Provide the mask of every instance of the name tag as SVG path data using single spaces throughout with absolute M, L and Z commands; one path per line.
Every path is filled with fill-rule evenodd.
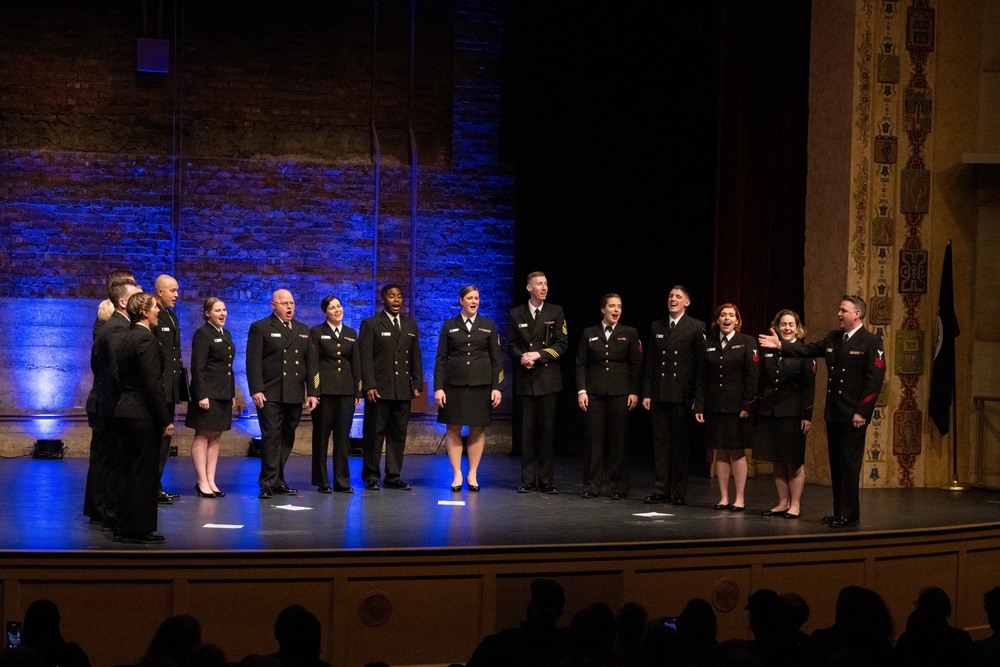
M 622 341 L 626 341 L 629 340 L 625 337 L 618 337 L 614 340 Z
M 380 334 L 384 337 L 389 337 L 392 335 L 391 332 L 386 332 L 384 331 Z
M 222 343 L 223 341 L 223 339 L 221 338 L 216 338 L 218 339 L 214 339 L 213 342 L 218 343 Z
M 826 353 L 833 353 L 833 348 L 826 348 Z
M 281 338 L 282 336 L 282 334 L 278 333 L 272 333 L 269 335 L 273 338 Z
M 461 330 L 458 328 L 454 328 L 449 330 L 449 333 L 453 333 L 458 332 Z
M 588 339 L 588 342 L 592 342 L 596 341 L 600 340 L 598 339 L 600 338 L 595 336 Z
M 706 351 L 709 352 L 715 352 L 716 350 L 716 348 L 714 347 L 713 347 L 706 348 Z
M 519 323 L 518 326 L 518 328 L 527 328 L 529 324 L 525 323 Z
M 774 356 L 774 353 L 765 353 L 764 356 L 765 358 L 769 358 Z
M 848 352 L 850 353 L 848 354 L 855 355 L 864 355 L 864 352 L 862 351 L 852 350 Z
M 664 335 L 662 334 L 655 334 L 655 338 L 659 339 L 663 339 L 664 337 Z
M 322 335 L 320 336 L 321 340 L 331 340 L 332 338 L 332 336 L 328 335 Z
M 171 330 L 171 328 L 167 326 L 168 327 L 161 327 L 161 331 L 164 332 L 170 332 Z

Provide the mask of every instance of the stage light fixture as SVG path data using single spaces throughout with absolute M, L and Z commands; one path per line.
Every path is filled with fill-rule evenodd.
M 65 454 L 65 447 L 62 439 L 39 439 L 34 442 L 32 454 L 32 458 L 39 459 L 62 459 Z
M 247 452 L 247 457 L 260 458 L 261 456 L 261 437 L 254 437 L 249 440 Z

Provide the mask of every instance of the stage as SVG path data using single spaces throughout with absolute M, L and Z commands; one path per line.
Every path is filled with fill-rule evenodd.
M 830 487 L 807 484 L 799 520 L 760 516 L 774 504 L 775 490 L 770 476 L 748 480 L 746 512 L 714 511 L 718 496 L 714 479 L 693 476 L 685 507 L 645 504 L 642 499 L 653 489 L 649 467 L 636 464 L 628 500 L 581 499 L 581 459 L 560 457 L 555 464 L 558 495 L 518 494 L 520 459 L 492 453 L 484 458 L 479 475 L 482 492 L 450 493 L 451 471 L 444 455 L 407 455 L 402 474 L 414 487 L 409 491 L 360 489 L 360 458 L 350 459 L 355 494 L 319 494 L 309 483 L 310 457 L 292 455 L 285 476 L 298 495 L 257 499 L 258 458 L 221 458 L 217 482 L 228 496 L 209 500 L 195 496 L 190 457 L 171 458 L 163 478 L 166 489 L 182 494 L 180 501 L 159 507 L 159 530 L 167 539 L 159 545 L 119 544 L 81 514 L 87 459 L 5 459 L 0 466 L 0 565 L 4 621 L 19 619 L 29 602 L 44 597 L 60 604 L 64 635 L 83 644 L 95 665 L 135 661 L 157 624 L 170 614 L 192 613 L 202 622 L 205 639 L 223 647 L 230 659 L 276 649 L 270 628 L 279 609 L 300 602 L 321 619 L 324 632 L 324 657 L 340 667 L 381 659 L 393 665 L 442 665 L 466 660 L 481 637 L 522 620 L 530 581 L 537 576 L 556 578 L 567 591 L 566 625 L 576 611 L 598 600 L 613 606 L 632 600 L 645 604 L 651 615 L 676 615 L 693 596 L 711 600 L 718 616 L 720 637 L 748 636 L 745 596 L 758 588 L 800 592 L 813 609 L 806 631 L 832 624 L 836 593 L 848 583 L 874 588 L 887 599 L 900 632 L 918 589 L 932 583 L 950 592 L 955 610 L 952 621 L 976 634 L 985 632 L 982 592 L 1000 583 L 1000 493 L 982 490 L 951 492 L 934 489 L 862 490 L 860 526 L 835 531 L 820 522 L 831 510 Z M 110 644 L 98 641 L 117 623 L 134 632 Z
M 1000 521 L 1000 493 L 984 491 L 950 492 L 933 489 L 862 490 L 862 515 L 860 527 L 834 530 L 822 524 L 821 517 L 832 513 L 830 487 L 807 484 L 800 519 L 790 520 L 760 516 L 776 502 L 772 477 L 748 479 L 746 511 L 739 513 L 713 510 L 719 496 L 715 480 L 693 476 L 685 507 L 645 504 L 642 499 L 653 491 L 651 470 L 634 470 L 630 495 L 626 500 L 581 499 L 581 459 L 565 458 L 556 461 L 557 495 L 515 493 L 520 481 L 520 458 L 487 454 L 480 467 L 481 492 L 451 493 L 451 469 L 444 455 L 410 455 L 405 458 L 403 475 L 413 486 L 412 490 L 365 491 L 360 481 L 360 458 L 350 458 L 355 494 L 320 494 L 310 484 L 310 457 L 292 454 L 287 465 L 286 480 L 299 494 L 258 500 L 259 458 L 222 457 L 216 482 L 228 495 L 218 500 L 196 497 L 191 459 L 174 457 L 167 463 L 163 487 L 182 496 L 176 503 L 159 506 L 159 530 L 167 541 L 154 545 L 119 544 L 81 514 L 87 458 L 69 458 L 57 460 L 7 459 L 0 468 L 0 487 L 3 491 L 0 551 L 250 551 L 479 548 L 642 544 L 758 538 L 772 539 L 852 533 L 893 532 L 980 525 Z

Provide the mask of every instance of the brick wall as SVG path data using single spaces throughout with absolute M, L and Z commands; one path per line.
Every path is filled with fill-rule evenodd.
M 186 3 L 182 27 L 182 68 L 170 75 L 136 75 L 134 53 L 136 36 L 158 36 L 154 19 L 144 24 L 135 3 L 117 0 L 95 5 L 4 3 L 0 9 L 0 289 L 5 322 L 13 313 L 30 312 L 31 329 L 9 337 L 0 358 L 0 415 L 80 411 L 90 382 L 88 330 L 109 269 L 129 266 L 148 289 L 160 273 L 172 273 L 180 281 L 185 344 L 200 321 L 199 305 L 207 295 L 225 298 L 241 353 L 249 323 L 268 314 L 271 290 L 287 286 L 296 296 L 299 318 L 312 325 L 322 319 L 318 303 L 325 294 L 340 294 L 353 325 L 377 310 L 377 289 L 388 280 L 405 286 L 409 310 L 420 320 L 426 377 L 430 384 L 439 322 L 455 313 L 458 289 L 469 282 L 481 286 L 485 312 L 505 325 L 513 262 L 514 175 L 498 167 L 500 15 L 488 2 L 418 3 L 412 122 L 417 145 L 417 214 L 411 237 L 411 184 L 409 142 L 409 2 L 380 2 L 377 24 L 369 2 L 300 2 L 284 5 L 226 2 Z M 374 160 L 369 122 L 373 114 L 379 131 L 381 162 L 377 221 Z M 162 35 L 173 38 L 173 5 L 167 2 Z M 47 394 L 22 389 L 33 382 L 59 385 Z M 41 360 L 57 359 L 61 372 L 43 371 Z M 178 137 L 182 148 L 179 161 L 170 152 Z

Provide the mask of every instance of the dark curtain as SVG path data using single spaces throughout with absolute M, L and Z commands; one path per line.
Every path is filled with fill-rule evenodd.
M 722 3 L 720 18 L 716 230 L 713 303 L 735 302 L 743 317 L 743 332 L 753 334 L 764 331 L 778 309 L 791 308 L 803 315 L 803 288 L 809 53 L 810 2 L 799 0 L 756 2 L 733 0 Z

